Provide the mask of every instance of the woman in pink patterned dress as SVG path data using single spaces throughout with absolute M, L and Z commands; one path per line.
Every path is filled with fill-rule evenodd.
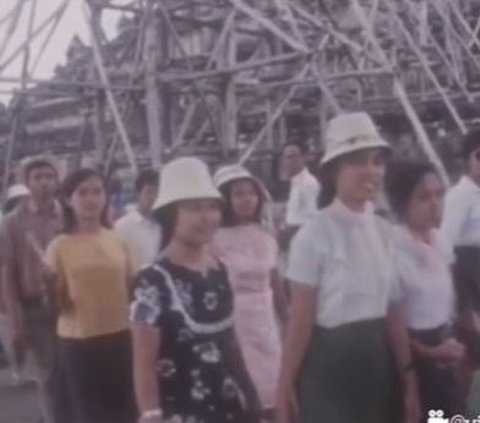
M 221 168 L 215 175 L 215 184 L 225 198 L 222 228 L 217 231 L 214 240 L 214 251 L 221 261 L 226 265 L 234 294 L 235 304 L 234 318 L 238 338 L 251 377 L 257 389 L 265 416 L 268 420 L 273 413 L 277 383 L 280 368 L 281 354 L 280 326 L 285 317 L 285 301 L 280 280 L 276 274 L 278 248 L 274 237 L 264 228 L 265 206 L 270 199 L 269 194 L 263 184 L 242 167 L 234 165 Z

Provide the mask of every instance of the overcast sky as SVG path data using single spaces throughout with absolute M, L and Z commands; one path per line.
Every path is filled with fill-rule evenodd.
M 82 12 L 82 6 L 83 0 L 70 0 L 69 5 L 38 65 L 33 75 L 36 78 L 47 78 L 51 76 L 56 65 L 65 62 L 65 52 L 73 37 L 77 34 L 85 43 L 89 43 L 88 30 Z M 16 29 L 7 47 L 3 53 L 0 50 L 0 64 L 4 62 L 10 55 L 26 38 L 26 33 L 32 0 L 25 4 Z M 48 16 L 62 4 L 64 0 L 37 0 L 37 10 L 35 16 L 35 27 L 39 26 Z M 103 17 L 103 25 L 108 37 L 115 34 L 115 23 L 120 15 L 118 12 L 106 12 Z M 4 77 L 20 77 L 23 58 L 19 58 L 0 73 Z M 21 0 L 0 0 L 0 23 L 2 19 Z M 40 35 L 32 45 L 32 65 L 50 28 L 48 27 Z M 0 25 L 0 49 L 7 32 L 11 19 Z M 3 92 L 13 86 L 0 81 L 0 101 L 8 101 L 8 96 Z M 116 4 L 122 4 L 122 0 L 117 0 Z

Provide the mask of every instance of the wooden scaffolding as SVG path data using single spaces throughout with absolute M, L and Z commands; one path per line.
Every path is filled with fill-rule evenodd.
M 10 132 L 5 144 L 4 181 L 8 180 L 17 141 L 29 107 L 43 97 L 80 96 L 90 108 L 84 124 L 93 127 L 95 160 L 107 167 L 121 156 L 135 172 L 138 165 L 138 149 L 133 139 L 138 138 L 133 120 L 139 120 L 148 140 L 147 157 L 156 168 L 165 160 L 183 154 L 214 152 L 226 160 L 245 163 L 258 151 L 275 151 L 293 132 L 310 139 L 319 150 L 326 119 L 341 112 L 365 109 L 375 114 L 393 110 L 409 122 L 423 151 L 448 181 L 444 165 L 430 139 L 422 118 L 424 107 L 433 103 L 444 111 L 445 119 L 461 133 L 467 132 L 467 122 L 477 113 L 480 83 L 480 6 L 477 0 L 138 0 L 134 1 L 84 0 L 84 16 L 90 30 L 89 67 L 80 75 L 43 81 L 35 77 L 35 68 L 71 1 L 60 0 L 57 8 L 44 22 L 35 22 L 36 0 L 18 0 L 15 6 L 0 17 L 0 25 L 8 26 L 4 39 L 0 41 L 0 82 L 19 82 L 11 112 Z M 124 13 L 123 30 L 114 42 L 107 42 L 102 25 L 102 15 L 112 10 Z M 5 52 L 22 14 L 29 14 L 28 29 L 24 41 L 7 57 Z M 7 75 L 8 65 L 23 54 L 22 75 Z M 30 45 L 40 35 L 45 39 L 37 57 L 32 57 Z M 112 131 L 105 130 L 110 122 Z

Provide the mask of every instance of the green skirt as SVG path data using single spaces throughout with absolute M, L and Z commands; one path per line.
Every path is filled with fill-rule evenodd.
M 356 322 L 331 329 L 315 327 L 300 380 L 300 423 L 393 423 L 397 417 L 393 406 L 396 391 L 394 364 L 387 338 L 385 320 L 377 320 Z

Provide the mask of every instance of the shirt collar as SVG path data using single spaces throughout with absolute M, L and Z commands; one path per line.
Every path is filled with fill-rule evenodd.
M 365 206 L 365 211 L 357 212 L 350 209 L 338 198 L 333 201 L 330 208 L 334 216 L 347 223 L 352 224 L 365 224 L 368 220 L 369 216 L 373 213 L 373 207 L 370 203 Z
M 464 190 L 473 191 L 477 193 L 480 193 L 480 186 L 479 186 L 467 175 L 463 175 L 465 176 L 462 176 L 459 182 L 459 186 Z
M 292 178 L 292 184 L 297 184 L 302 182 L 305 178 L 306 177 L 308 177 L 309 173 L 308 169 L 306 166 L 305 168 Z

